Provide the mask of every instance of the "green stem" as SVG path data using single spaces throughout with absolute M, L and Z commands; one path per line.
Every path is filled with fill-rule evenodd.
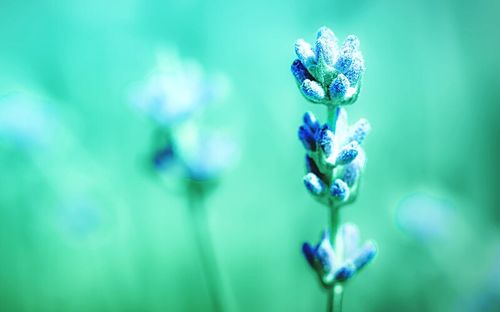
M 343 289 L 343 287 L 341 284 L 337 284 L 332 288 L 333 292 L 333 300 L 334 306 L 333 311 L 336 312 L 341 312 L 342 310 Z
M 336 208 L 332 201 L 329 206 L 330 210 L 330 241 L 335 247 L 335 262 L 340 263 L 343 257 L 343 250 L 342 241 L 337 239 L 337 235 L 340 225 L 339 207 L 337 206 Z M 328 289 L 327 300 L 327 312 L 342 312 L 342 306 L 343 286 L 339 283 L 334 283 L 331 288 Z M 338 116 L 337 106 L 329 105 L 327 108 L 327 124 L 335 135 Z
M 224 311 L 223 290 L 220 271 L 217 262 L 209 229 L 204 204 L 203 192 L 200 192 L 198 188 L 203 186 L 195 185 L 191 185 L 188 198 L 190 207 L 192 226 L 192 231 L 194 232 L 196 245 L 199 252 L 202 266 L 205 273 L 212 302 L 213 311 L 218 312 Z
M 327 123 L 331 129 L 334 134 L 336 130 L 336 120 L 338 116 L 337 115 L 337 106 L 329 105 L 327 107 Z
M 340 222 L 339 209 L 332 204 L 331 203 L 330 207 L 330 241 L 334 244 L 336 253 L 335 252 L 336 261 L 337 263 L 341 261 L 343 256 L 343 248 L 341 240 L 337 240 L 337 233 L 340 226 Z M 335 283 L 332 287 L 328 289 L 327 300 L 327 312 L 341 312 L 342 308 L 342 304 L 343 286 L 339 283 Z
M 329 288 L 328 290 L 327 288 L 327 307 L 326 311 L 329 312 L 333 312 L 334 310 L 334 292 L 333 288 Z

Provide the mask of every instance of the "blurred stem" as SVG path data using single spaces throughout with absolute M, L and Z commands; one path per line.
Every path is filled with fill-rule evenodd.
M 334 310 L 334 296 L 333 287 L 328 289 L 327 290 L 327 307 L 326 312 L 333 312 Z
M 217 262 L 208 224 L 208 220 L 205 207 L 205 195 L 206 188 L 203 182 L 197 182 L 191 181 L 189 183 L 188 198 L 192 224 L 192 230 L 194 233 L 194 238 L 208 285 L 209 290 L 212 303 L 213 311 L 218 312 L 224 311 L 224 304 L 222 292 L 223 291 L 219 267 Z
M 333 300 L 334 304 L 333 311 L 336 312 L 341 312 L 342 310 L 343 289 L 343 286 L 340 284 L 336 284 L 332 289 L 333 289 Z

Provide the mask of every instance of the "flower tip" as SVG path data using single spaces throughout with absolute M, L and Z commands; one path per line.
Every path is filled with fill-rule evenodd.
M 294 48 L 295 46 L 295 52 L 299 60 L 307 67 L 314 64 L 316 62 L 316 58 L 315 54 L 312 49 L 311 45 L 304 40 L 302 39 L 298 39 L 295 43 Z
M 339 153 L 337 156 L 335 163 L 337 165 L 345 165 L 351 163 L 357 156 L 359 152 L 359 145 L 357 141 L 353 141 L 344 146 L 343 148 Z
M 350 131 L 349 137 L 350 135 L 349 141 L 355 141 L 359 144 L 362 144 L 364 140 L 368 134 L 371 130 L 371 126 L 368 120 L 362 118 L 356 122 L 352 127 Z
M 351 63 L 350 67 L 346 70 L 344 71 L 345 75 L 353 86 L 357 84 L 365 70 L 365 67 L 364 60 L 361 53 L 359 51 L 352 60 Z
M 359 50 L 360 46 L 360 41 L 359 39 L 356 35 L 352 34 L 351 34 L 346 37 L 343 48 L 347 48 L 352 51 L 354 51 Z
M 291 71 L 296 80 L 296 82 L 300 85 L 307 79 L 312 79 L 312 77 L 307 70 L 303 63 L 298 59 L 295 59 L 291 66 Z
M 303 243 L 302 248 L 302 252 L 310 266 L 313 267 L 314 265 L 314 250 L 310 244 L 306 242 L 307 243 Z
M 304 124 L 310 128 L 313 132 L 318 130 L 320 128 L 320 124 L 319 122 L 313 113 L 308 111 L 304 114 L 303 119 Z
M 330 28 L 326 26 L 323 26 L 319 28 L 317 32 L 317 39 L 321 38 L 319 37 L 324 37 L 334 39 L 335 37 L 334 33 Z
M 324 184 L 318 176 L 311 172 L 309 172 L 309 173 L 305 175 L 303 179 L 305 187 L 309 190 L 310 193 L 317 196 L 322 194 L 323 193 L 325 189 L 325 185 Z
M 318 143 L 325 156 L 328 157 L 332 154 L 333 150 L 333 146 L 335 137 L 329 126 L 326 123 L 318 133 Z
M 305 125 L 301 125 L 298 130 L 298 137 L 301 142 L 306 150 L 312 151 L 316 150 L 316 144 L 315 140 L 314 135 L 309 128 Z
M 349 196 L 349 188 L 348 186 L 345 182 L 340 179 L 336 179 L 333 183 L 330 189 L 330 193 L 333 197 L 342 202 L 347 200 Z
M 304 96 L 309 100 L 313 102 L 320 102 L 325 99 L 325 92 L 322 86 L 317 82 L 313 80 L 309 79 L 305 79 L 302 83 L 301 86 L 301 90 Z
M 331 84 L 329 89 L 331 98 L 337 99 L 342 98 L 346 95 L 347 91 L 350 86 L 350 82 L 348 78 L 343 74 L 341 73 L 335 78 Z
M 353 263 L 356 268 L 356 270 L 360 270 L 361 269 L 370 262 L 374 259 L 377 254 L 378 251 L 376 243 L 372 240 L 368 240 L 361 249 L 358 255 L 354 258 Z

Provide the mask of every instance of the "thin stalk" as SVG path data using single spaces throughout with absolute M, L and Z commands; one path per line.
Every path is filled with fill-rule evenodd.
M 329 312 L 333 312 L 334 310 L 334 292 L 333 288 L 329 288 L 327 291 L 327 307 L 326 311 Z
M 335 252 L 336 262 L 340 262 L 343 257 L 343 252 L 342 239 L 337 239 L 337 234 L 340 224 L 339 207 L 336 208 L 332 201 L 330 204 L 330 241 L 335 247 Z M 331 288 L 328 289 L 327 300 L 327 312 L 341 312 L 342 308 L 343 286 L 339 283 L 334 283 Z M 327 106 L 327 123 L 332 131 L 335 135 L 339 109 L 335 106 L 329 105 L 331 106 Z
M 341 312 L 342 310 L 343 291 L 343 287 L 341 284 L 337 284 L 332 288 L 333 290 L 333 305 L 334 303 L 333 311 L 336 312 Z
M 337 113 L 337 106 L 328 105 L 327 108 L 327 123 L 329 126 L 332 132 L 335 133 L 336 131 L 336 121 L 338 116 Z
M 340 222 L 339 209 L 332 204 L 329 208 L 330 208 L 330 241 L 335 244 L 335 248 L 337 261 L 340 261 L 342 256 L 342 247 L 340 243 L 340 240 L 336 240 L 337 234 L 339 228 Z M 327 290 L 327 312 L 340 312 L 342 308 L 342 285 L 338 284 L 334 284 L 332 287 Z
M 204 197 L 202 193 L 196 190 L 191 190 L 188 197 L 190 208 L 192 227 L 195 242 L 200 255 L 201 263 L 205 274 L 212 303 L 213 311 L 218 312 L 224 311 L 223 289 L 219 267 L 217 262 L 209 229 L 204 204 Z M 189 188 L 197 188 L 192 186 Z

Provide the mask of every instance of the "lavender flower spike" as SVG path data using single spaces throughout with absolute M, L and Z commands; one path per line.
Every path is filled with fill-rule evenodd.
M 303 179 L 304 185 L 314 199 L 329 208 L 330 231 L 325 231 L 319 243 L 315 246 L 305 243 L 302 249 L 307 261 L 317 274 L 322 285 L 329 290 L 327 311 L 341 311 L 342 294 L 345 283 L 376 257 L 377 247 L 373 241 L 368 241 L 360 248 L 360 237 L 358 228 L 353 224 L 340 225 L 340 214 L 341 208 L 355 201 L 360 187 L 360 177 L 365 166 L 366 158 L 362 145 L 371 128 L 367 120 L 361 119 L 349 127 L 346 111 L 343 106 L 352 104 L 357 101 L 360 92 L 361 82 L 365 69 L 364 59 L 360 49 L 360 41 L 355 35 L 349 35 L 340 49 L 335 35 L 328 27 L 322 27 L 318 30 L 314 48 L 301 38 L 295 43 L 295 52 L 297 56 L 291 67 L 292 73 L 302 94 L 309 102 L 323 104 L 328 108 L 327 122 L 323 124 L 310 112 L 305 113 L 298 131 L 299 138 L 306 150 L 305 162 L 306 174 Z

